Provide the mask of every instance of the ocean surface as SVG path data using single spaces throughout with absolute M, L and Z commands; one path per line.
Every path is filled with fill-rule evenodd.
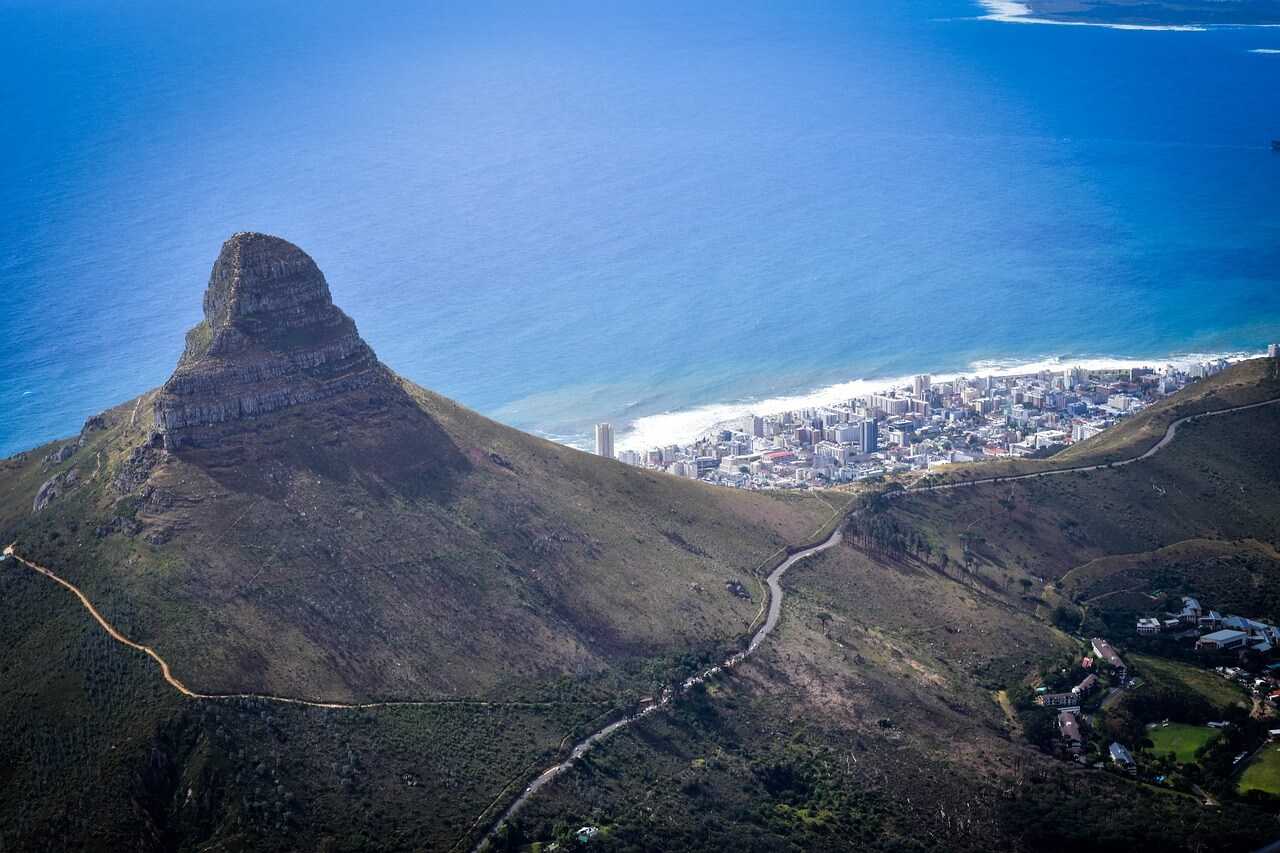
M 406 376 L 511 425 L 581 444 L 596 419 L 616 422 L 622 447 L 686 438 L 711 421 L 777 397 L 842 393 L 864 380 L 1019 363 L 1255 351 L 1280 338 L 1280 153 L 1280 53 L 1280 28 L 1171 32 L 999 23 L 971 0 L 858 0 L 854 2 L 378 4 L 375 12 L 330 2 L 118 3 L 8 0 L 0 13 L 0 456 L 75 432 L 85 417 L 161 384 L 175 365 L 221 242 L 238 229 L 278 233 L 311 253 L 381 359 Z

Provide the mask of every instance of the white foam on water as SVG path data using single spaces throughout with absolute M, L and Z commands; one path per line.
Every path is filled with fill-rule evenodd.
M 855 379 L 823 387 L 813 391 L 758 400 L 746 400 L 710 404 L 638 418 L 619 434 L 615 446 L 620 450 L 642 451 L 657 447 L 688 444 L 714 426 L 752 414 L 771 415 L 793 410 L 826 406 L 911 383 L 912 375 L 907 376 Z M 1185 353 L 1156 358 L 1103 357 L 1072 359 L 1049 357 L 1033 360 L 985 360 L 972 363 L 967 371 L 929 374 L 934 382 L 948 382 L 960 377 L 995 376 L 1014 376 L 1045 372 L 1061 372 L 1073 367 L 1091 370 L 1173 366 L 1184 369 L 1189 365 L 1220 359 L 1235 361 L 1256 356 L 1261 353 L 1236 352 Z
M 977 0 L 987 11 L 986 15 L 980 17 L 984 20 L 1011 23 L 1093 27 L 1119 30 L 1136 31 L 1205 32 L 1209 27 L 1198 25 L 1166 25 L 1116 24 L 1100 22 L 1072 21 L 1055 20 L 1035 17 L 1032 9 L 1027 3 L 1016 0 Z

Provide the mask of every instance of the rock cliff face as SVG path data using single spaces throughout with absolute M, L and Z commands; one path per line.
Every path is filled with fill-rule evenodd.
M 234 235 L 225 243 L 213 267 L 203 303 L 205 319 L 188 333 L 186 348 L 175 371 L 154 400 L 155 422 L 166 449 L 212 446 L 238 422 L 283 409 L 394 384 L 390 374 L 359 335 L 353 321 L 333 304 L 326 278 L 303 250 L 280 238 L 247 232 Z

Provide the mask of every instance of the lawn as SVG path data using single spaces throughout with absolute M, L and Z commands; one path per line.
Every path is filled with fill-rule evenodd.
M 1170 723 L 1166 726 L 1156 725 L 1148 729 L 1147 736 L 1153 743 L 1152 753 L 1157 756 L 1164 756 L 1171 752 L 1175 754 L 1176 760 L 1180 765 L 1195 762 L 1197 750 L 1214 739 L 1217 734 L 1216 730 L 1203 726 L 1196 726 L 1178 723 Z
M 1258 790 L 1273 794 L 1280 794 L 1280 744 L 1267 744 L 1250 763 L 1240 777 L 1238 788 L 1241 793 L 1251 790 Z

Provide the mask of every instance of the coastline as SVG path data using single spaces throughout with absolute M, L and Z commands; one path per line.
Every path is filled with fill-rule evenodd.
M 1061 26 L 1093 27 L 1126 31 L 1189 32 L 1205 32 L 1216 29 L 1257 28 L 1271 28 L 1280 27 L 1277 23 L 1193 24 L 1134 23 L 1074 20 L 1067 18 L 1044 17 L 1034 9 L 1034 0 L 976 0 L 987 12 L 978 19 L 1003 23 L 1035 24 Z
M 712 403 L 640 417 L 618 427 L 616 445 L 618 450 L 644 451 L 656 447 L 688 443 L 715 426 L 753 414 L 764 416 L 798 409 L 818 407 L 912 383 L 911 374 L 903 376 L 854 379 L 792 394 L 764 398 Z M 1222 359 L 1235 361 L 1262 356 L 1266 351 L 1236 350 L 1210 353 L 1182 353 L 1153 358 L 1111 357 L 1067 358 L 1049 357 L 1027 360 L 1006 359 L 975 361 L 966 370 L 928 373 L 936 383 L 951 381 L 961 377 L 994 376 L 1016 376 L 1079 367 L 1092 370 L 1171 366 L 1184 368 L 1188 365 Z M 591 450 L 585 443 L 565 442 L 581 449 Z

